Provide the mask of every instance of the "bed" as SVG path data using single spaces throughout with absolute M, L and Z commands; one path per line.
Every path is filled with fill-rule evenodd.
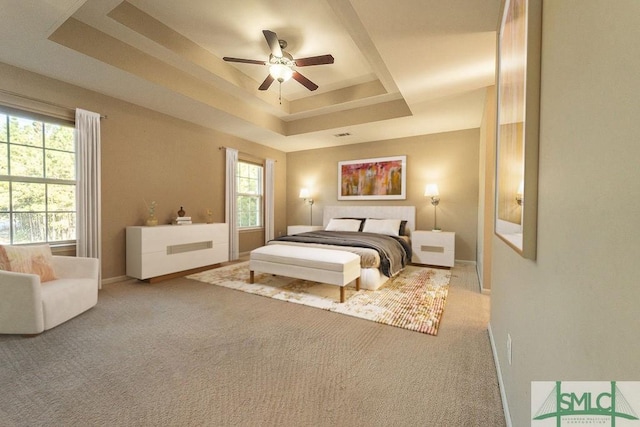
M 410 232 L 415 229 L 415 206 L 326 206 L 323 212 L 323 231 L 315 231 L 289 236 L 283 236 L 269 242 L 270 245 L 294 245 L 339 250 L 355 253 L 361 257 L 360 287 L 364 289 L 375 290 L 382 286 L 389 278 L 398 274 L 411 260 Z M 391 226 L 395 227 L 399 220 L 403 223 L 403 236 L 391 237 L 385 228 Z M 370 223 L 361 222 L 360 231 L 340 229 L 346 224 L 350 226 L 361 219 L 371 219 Z

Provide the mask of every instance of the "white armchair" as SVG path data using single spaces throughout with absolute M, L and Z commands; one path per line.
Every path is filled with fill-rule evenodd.
M 38 275 L 11 272 L 0 270 L 0 334 L 37 334 L 54 327 L 76 316 L 97 304 L 99 281 L 99 259 L 90 258 L 59 256 L 53 256 L 53 265 L 57 279 L 41 283 Z

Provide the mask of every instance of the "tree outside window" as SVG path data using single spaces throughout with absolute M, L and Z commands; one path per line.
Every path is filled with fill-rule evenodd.
M 0 113 L 0 244 L 12 244 L 73 242 L 76 238 L 76 193 L 74 127 Z
M 239 229 L 263 227 L 263 208 L 263 166 L 243 161 L 239 161 L 237 167 L 237 225 Z

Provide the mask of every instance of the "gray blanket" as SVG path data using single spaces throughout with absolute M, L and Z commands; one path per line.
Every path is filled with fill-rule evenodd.
M 323 244 L 338 246 L 345 246 L 369 248 L 377 251 L 380 256 L 380 269 L 383 274 L 388 277 L 393 277 L 403 269 L 411 259 L 411 248 L 409 244 L 400 238 L 373 233 L 360 232 L 326 231 L 313 231 L 294 235 L 278 237 L 274 241 Z

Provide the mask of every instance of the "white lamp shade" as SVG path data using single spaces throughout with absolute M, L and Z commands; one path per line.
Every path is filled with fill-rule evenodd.
M 524 192 L 524 181 L 521 181 L 516 192 L 517 195 L 522 196 Z
M 300 198 L 306 199 L 310 198 L 310 192 L 308 188 L 303 188 L 300 190 L 299 197 Z
M 272 77 L 276 80 L 280 82 L 284 82 L 290 79 L 293 74 L 293 70 L 289 66 L 282 64 L 272 64 L 269 68 L 269 72 Z
M 430 197 L 439 196 L 439 192 L 437 184 L 430 183 L 432 184 L 427 184 L 425 190 L 425 196 Z

